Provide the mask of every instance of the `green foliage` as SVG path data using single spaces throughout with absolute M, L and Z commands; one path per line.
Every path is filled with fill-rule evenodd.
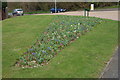
M 50 9 L 55 7 L 55 3 L 53 2 L 10 2 L 8 3 L 9 11 L 11 11 L 16 8 L 21 8 L 26 12 L 30 12 L 39 11 L 43 10 L 41 11 L 50 11 Z M 79 10 L 83 10 L 84 8 L 88 8 L 89 10 L 91 2 L 57 2 L 56 5 L 57 3 L 57 8 L 60 8 L 67 9 L 67 11 Z M 118 2 L 94 2 L 95 6 L 95 8 L 102 7 L 110 6 L 114 6 L 118 4 Z
M 2 2 L 2 8 L 6 8 L 7 6 L 7 2 Z

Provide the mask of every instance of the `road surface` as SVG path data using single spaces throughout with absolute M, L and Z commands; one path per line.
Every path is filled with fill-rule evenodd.
M 120 22 L 120 19 L 118 19 L 118 11 L 119 13 L 118 8 L 115 8 L 111 9 L 102 9 L 91 11 L 89 12 L 89 16 L 103 18 L 115 20 L 119 20 Z M 50 14 L 52 13 L 37 14 L 33 14 L 36 15 L 77 15 L 84 16 L 84 11 L 71 11 L 67 12 L 55 13 Z

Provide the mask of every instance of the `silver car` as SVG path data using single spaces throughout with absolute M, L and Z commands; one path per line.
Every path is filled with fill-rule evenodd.
M 19 16 L 23 16 L 24 14 L 23 10 L 21 9 L 14 9 L 12 15 L 13 13 L 13 17 L 14 15 Z

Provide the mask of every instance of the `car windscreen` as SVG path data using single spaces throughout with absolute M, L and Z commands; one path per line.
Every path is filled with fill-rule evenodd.
M 16 10 L 19 11 L 24 11 L 22 10 Z

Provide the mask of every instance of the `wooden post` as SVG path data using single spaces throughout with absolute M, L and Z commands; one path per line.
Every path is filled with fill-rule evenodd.
M 3 8 L 2 11 L 2 19 L 3 21 L 6 17 L 5 12 L 5 8 Z
M 0 20 L 2 20 L 2 10 L 0 10 Z
M 57 12 L 56 8 L 57 10 L 56 4 L 56 0 L 55 1 L 55 13 Z
M 8 7 L 5 8 L 6 20 L 8 17 Z

